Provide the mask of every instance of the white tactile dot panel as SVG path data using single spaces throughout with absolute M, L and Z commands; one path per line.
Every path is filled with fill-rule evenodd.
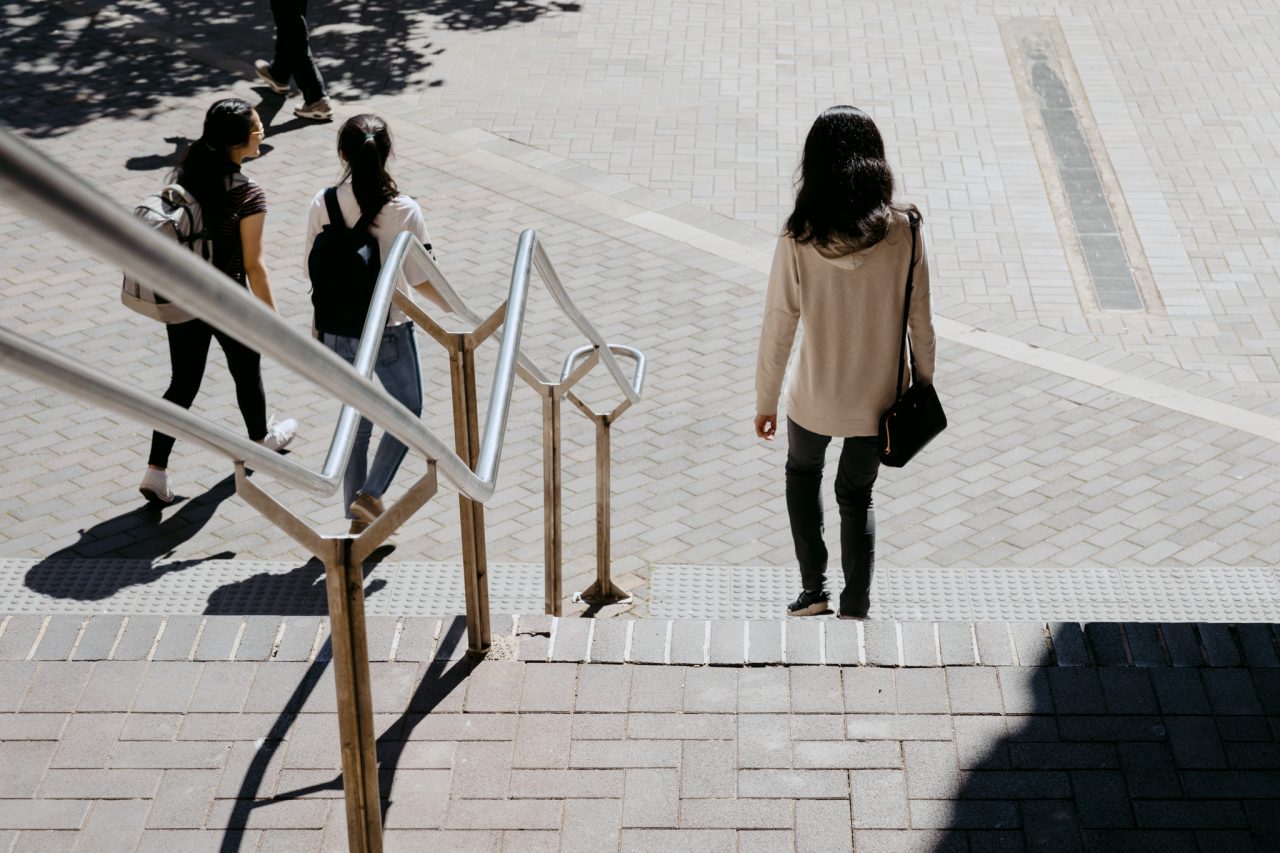
M 1214 567 L 1166 568 L 898 568 L 877 570 L 873 584 L 873 616 L 879 619 L 949 621 L 1183 621 L 1274 622 L 1280 619 L 1280 569 L 1273 567 Z M 650 616 L 672 618 L 755 618 L 781 615 L 800 588 L 798 569 L 756 566 L 655 565 L 650 580 Z M 834 603 L 841 585 L 836 573 L 828 573 Z

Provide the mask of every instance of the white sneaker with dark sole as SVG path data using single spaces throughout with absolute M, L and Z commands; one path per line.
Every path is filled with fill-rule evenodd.
M 167 479 L 167 472 L 148 467 L 139 488 L 140 493 L 151 503 L 159 505 L 167 505 L 173 503 L 176 497 L 169 487 Z
M 271 64 L 264 60 L 260 59 L 255 61 L 254 65 L 257 78 L 274 92 L 278 94 L 285 95 L 289 94 L 290 88 L 287 82 L 281 83 L 272 76 L 271 71 Z
M 322 97 L 316 101 L 304 104 L 303 106 L 294 109 L 294 113 L 297 117 L 306 119 L 320 121 L 327 121 L 332 120 L 333 114 L 331 106 L 327 97 Z
M 267 424 L 268 433 L 262 442 L 263 446 L 270 450 L 279 452 L 285 449 L 296 436 L 298 423 L 295 419 L 289 418 L 278 420 L 273 416 Z

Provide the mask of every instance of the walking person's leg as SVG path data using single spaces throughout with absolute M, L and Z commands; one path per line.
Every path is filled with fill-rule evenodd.
M 825 587 L 828 553 L 823 537 L 824 527 L 821 485 L 826 450 L 831 437 L 811 432 L 788 418 L 788 455 L 786 465 L 786 501 L 795 550 L 803 585 L 803 593 L 788 609 L 794 615 L 813 615 L 830 611 Z
M 273 61 L 257 60 L 255 64 L 257 76 L 278 94 L 288 94 L 290 78 L 294 76 L 298 63 L 299 48 L 305 35 L 305 27 L 300 30 L 298 25 L 301 19 L 295 8 L 297 0 L 271 0 L 270 5 L 275 26 L 275 40 Z
M 224 352 L 235 387 L 238 406 L 243 418 L 249 438 L 254 441 L 263 441 L 268 434 L 265 392 L 262 381 L 260 354 L 221 331 L 215 330 L 215 334 Z
M 213 329 L 201 320 L 191 320 L 184 323 L 166 325 L 166 331 L 171 367 L 171 381 L 162 398 L 188 410 L 200 390 Z M 149 500 L 159 503 L 170 503 L 174 497 L 168 486 L 166 471 L 175 441 L 174 437 L 155 431 L 152 436 L 148 465 L 140 490 Z
M 423 404 L 422 379 L 413 323 L 405 323 L 386 328 L 375 365 L 375 372 L 389 394 L 416 415 L 421 415 Z M 384 431 L 367 478 L 349 507 L 350 511 L 363 520 L 371 523 L 384 510 L 381 499 L 389 487 L 407 452 L 407 447 L 392 435 Z
M 840 615 L 863 619 L 868 614 L 870 603 L 870 588 L 874 571 L 875 522 L 872 491 L 879 470 L 878 443 L 876 437 L 851 437 L 844 440 L 835 485 L 835 492 L 841 518 L 841 549 L 845 586 L 840 597 Z
M 357 524 L 364 525 L 351 513 L 351 507 L 359 490 L 367 478 L 367 459 L 373 424 L 367 419 L 362 417 L 358 424 L 353 448 L 343 475 L 343 502 L 344 516 L 353 521 L 351 532 L 358 533 Z M 322 343 L 349 363 L 354 364 L 355 355 L 359 339 L 355 337 L 340 336 L 325 332 L 322 336 Z

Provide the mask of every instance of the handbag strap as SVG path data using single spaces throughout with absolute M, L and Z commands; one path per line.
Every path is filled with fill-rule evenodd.
M 911 298 L 913 287 L 913 275 L 916 262 L 916 253 L 918 218 L 914 212 L 908 211 L 907 215 L 909 220 L 911 235 L 911 249 L 910 262 L 906 280 L 903 310 L 902 329 L 900 339 L 900 350 L 895 381 L 896 397 L 901 397 L 903 392 L 902 385 L 902 378 L 906 365 L 907 356 L 910 355 L 912 382 L 916 372 L 915 358 L 908 341 L 908 326 Z

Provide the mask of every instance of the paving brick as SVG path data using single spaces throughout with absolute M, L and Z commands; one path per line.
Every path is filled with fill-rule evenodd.
M 1154 714 L 1159 713 L 1160 708 L 1147 670 L 1139 668 L 1126 669 L 1118 668 L 1100 668 L 1097 672 L 1108 712 L 1119 714 Z
M 38 664 L 33 662 L 0 660 L 0 712 L 8 713 L 16 710 L 21 704 L 31 683 L 35 676 Z
M 1161 645 L 1158 626 L 1147 623 L 1124 623 L 1123 629 L 1134 665 L 1140 667 L 1162 667 L 1166 665 L 1164 651 Z
M 1058 667 L 1073 667 L 1088 666 L 1090 662 L 1088 653 L 1080 626 L 1076 623 L 1052 623 L 1048 626 L 1052 640 L 1055 661 Z
M 1028 850 L 1046 853 L 1053 851 L 1074 852 L 1083 850 L 1080 834 L 1069 804 L 1049 801 L 1045 802 L 1023 802 L 1019 804 Z
M 846 716 L 847 737 L 852 740 L 951 740 L 951 718 L 945 715 L 899 714 L 895 716 L 851 715 Z
M 593 625 L 600 624 L 595 620 L 561 618 L 557 620 L 554 642 L 551 654 L 552 661 L 580 662 L 586 659 L 588 641 Z
M 736 620 L 712 620 L 709 648 L 709 660 L 712 665 L 742 665 L 745 660 L 744 622 Z
M 101 802 L 95 803 L 79 839 L 79 845 L 85 850 L 132 850 L 141 837 L 150 805 L 146 802 L 115 801 Z
M 94 666 L 88 682 L 77 703 L 77 712 L 122 712 L 130 710 L 148 665 L 145 661 L 109 661 L 100 659 Z
M 590 652 L 592 661 L 607 663 L 619 663 L 623 662 L 626 645 L 626 635 L 628 627 L 631 623 L 620 620 L 597 620 L 594 626 Z
M 202 742 L 165 742 L 121 741 L 111 754 L 110 767 L 126 769 L 137 768 L 172 769 L 216 769 L 224 767 L 231 744 Z
M 855 829 L 876 828 L 906 828 L 909 824 L 905 777 L 904 771 L 895 770 L 851 770 L 850 777 L 852 823 Z
M 859 664 L 859 629 L 861 624 L 847 619 L 824 623 L 824 648 L 827 665 L 850 666 Z
M 851 814 L 848 801 L 837 802 L 802 799 L 795 803 L 795 853 L 840 853 L 844 851 L 852 852 Z M 773 845 L 774 850 L 783 849 Z
M 1003 717 L 969 717 L 961 716 L 953 719 L 956 747 L 960 767 L 964 769 L 980 768 L 998 768 L 1010 766 L 1008 735 Z
M 64 712 L 73 710 L 88 681 L 94 664 L 86 662 L 41 662 L 36 670 L 20 707 L 22 712 Z
M 390 659 L 394 639 L 397 627 L 398 619 L 392 616 L 367 616 L 366 621 L 366 636 L 367 656 L 369 661 L 384 662 Z
M 57 743 L 45 741 L 13 741 L 0 743 L 0 762 L 6 769 L 5 773 L 0 775 L 0 798 L 19 799 L 27 799 L 33 797 L 57 747 Z
M 864 668 L 842 670 L 845 709 L 850 713 L 893 713 L 896 709 L 896 692 L 893 672 L 888 670 Z
M 1185 623 L 1167 623 L 1160 626 L 1160 630 L 1171 664 L 1176 667 L 1186 667 L 1203 666 L 1205 662 L 1202 656 L 1198 637 L 1193 626 Z
M 272 658 L 273 661 L 290 662 L 299 662 L 311 660 L 318 633 L 323 621 L 320 617 L 291 616 L 285 620 L 285 627 L 279 643 Z
M 107 659 L 123 626 L 124 616 L 97 615 L 87 621 L 72 656 L 73 660 L 90 660 L 99 661 Z
M 209 661 L 227 661 L 231 659 L 243 619 L 238 616 L 227 616 L 215 615 L 206 617 L 194 655 L 194 660 Z
M 707 663 L 707 642 L 706 637 L 707 623 L 703 621 L 675 620 L 672 623 L 669 656 L 671 664 L 700 665 Z
M 1210 667 L 1238 667 L 1243 663 L 1240 653 L 1228 625 L 1199 623 L 1196 627 L 1205 656 Z
M 906 773 L 907 796 L 912 799 L 953 799 L 959 796 L 961 779 L 955 747 L 951 742 L 905 742 L 903 746 L 903 766 Z
M 737 688 L 739 673 L 737 669 L 723 668 L 701 667 L 687 670 L 685 676 L 685 684 L 683 710 L 687 713 L 731 713 L 737 710 Z
M 1216 729 L 1210 717 L 1166 716 L 1163 721 L 1175 764 L 1181 769 L 1225 769 L 1228 764 Z
M 948 693 L 944 670 L 936 668 L 898 671 L 895 676 L 896 683 L 897 711 L 902 714 L 949 714 Z
M 199 828 L 205 825 L 219 780 L 220 772 L 215 770 L 171 769 L 165 771 L 147 819 L 147 827 L 172 829 Z
M 760 768 L 791 767 L 791 744 L 789 720 L 785 715 L 753 714 L 738 716 L 738 767 L 743 768 Z
M 1013 769 L 1059 770 L 1064 769 L 1114 769 L 1120 767 L 1116 754 L 1116 748 L 1110 744 L 1078 743 L 1013 743 L 1008 746 Z
M 564 804 L 564 825 L 560 840 L 563 849 L 574 850 L 616 850 L 619 843 L 621 825 L 622 803 L 617 800 L 598 800 L 567 800 Z
M 59 829 L 80 830 L 91 805 L 91 801 L 67 800 L 0 800 L 0 826 L 15 830 L 26 830 L 30 829 L 49 830 Z
M 900 626 L 902 645 L 903 665 L 910 667 L 930 667 L 937 666 L 939 661 L 938 645 L 933 624 L 928 622 L 901 622 Z
M 632 632 L 629 660 L 638 663 L 660 664 L 666 662 L 668 633 L 671 623 L 665 620 L 640 620 L 635 622 Z
M 629 702 L 631 682 L 631 668 L 596 665 L 583 665 L 578 668 L 575 711 L 579 713 L 590 712 L 621 712 L 627 709 Z
M 453 800 L 449 805 L 445 827 L 453 829 L 557 829 L 561 827 L 563 806 L 562 802 L 549 800 L 517 800 L 503 801 L 499 807 L 491 801 L 467 800 Z
M 519 708 L 522 681 L 525 670 L 525 666 L 518 662 L 486 660 L 474 669 L 469 678 L 464 708 L 469 712 L 483 713 L 514 712 Z
M 1014 664 L 1014 652 L 1007 624 L 1003 622 L 975 622 L 974 627 L 977 640 L 979 657 L 984 666 L 1008 666 Z
M 680 795 L 685 798 L 730 798 L 736 795 L 737 761 L 736 743 L 727 741 L 686 741 L 681 744 Z
M 738 772 L 738 797 L 743 798 L 788 799 L 841 799 L 847 801 L 850 793 L 846 773 L 840 770 L 822 769 L 749 769 Z
M 151 659 L 159 661 L 183 661 L 191 659 L 199 630 L 205 617 L 197 616 L 170 616 L 165 620 L 160 637 Z
M 1061 714 L 1103 714 L 1106 710 L 1104 697 L 1096 669 L 1053 668 L 1047 671 L 1056 711 Z
M 794 743 L 794 765 L 798 768 L 892 769 L 902 768 L 902 751 L 898 742 L 885 740 L 851 741 L 798 741 Z
M 245 808 L 233 801 L 215 800 L 209 813 L 208 822 L 210 826 L 226 826 L 232 829 L 323 829 L 330 804 L 324 800 L 318 799 L 313 800 L 299 799 L 256 804 L 251 808 Z
M 969 799 L 998 800 L 1012 800 L 1023 799 L 1034 800 L 1071 798 L 1072 793 L 1071 784 L 1067 772 L 1040 770 L 970 770 L 963 775 L 963 797 Z
M 1019 826 L 1018 806 L 1011 802 L 960 800 L 956 801 L 940 800 L 912 800 L 910 804 L 911 824 L 913 828 L 928 829 L 944 829 L 1010 828 Z
M 785 622 L 785 658 L 788 664 L 802 664 L 813 665 L 822 663 L 822 643 L 823 623 L 819 621 L 794 619 Z
M 146 660 L 151 653 L 164 620 L 157 616 L 136 616 L 130 615 L 112 655 L 112 660 Z
M 18 614 L 10 616 L 0 636 L 0 661 L 22 661 L 27 659 L 40 635 L 41 629 L 50 617 L 39 615 Z
M 1128 660 L 1123 635 L 1119 624 L 1115 623 L 1094 622 L 1085 625 L 1085 635 L 1091 649 L 1093 659 L 1098 666 L 1127 666 Z
M 136 694 L 133 710 L 139 712 L 186 712 L 201 675 L 202 665 L 194 665 L 173 661 L 151 661 Z
M 684 673 L 682 668 L 644 667 L 633 667 L 632 673 L 629 709 L 634 712 L 673 712 L 679 710 L 683 703 L 683 683 Z
M 789 670 L 781 667 L 746 668 L 739 673 L 737 706 L 739 713 L 784 713 L 790 710 L 790 695 Z
M 1200 673 L 1205 691 L 1214 713 L 1220 715 L 1255 715 L 1263 713 L 1262 705 L 1256 692 L 1249 671 L 1241 669 L 1215 669 L 1205 669 Z
M 866 663 L 876 666 L 901 666 L 897 623 L 884 621 L 871 620 L 862 623 L 864 638 Z
M 665 741 L 647 740 L 618 742 L 600 741 L 576 741 L 571 745 L 570 768 L 628 769 L 635 768 L 674 768 L 678 766 L 680 741 L 670 740 Z
M 842 680 L 839 669 L 824 667 L 793 667 L 789 671 L 791 698 L 790 708 L 794 714 L 830 713 L 840 714 L 844 711 Z
M 746 800 L 726 799 L 698 799 L 682 801 L 680 812 L 680 827 L 685 828 L 791 828 L 793 821 L 793 809 L 790 801 L 761 799 Z
M 675 769 L 627 769 L 625 777 L 625 794 L 622 802 L 621 825 L 628 828 L 668 828 L 678 826 L 679 814 L 679 775 Z
M 747 659 L 748 664 L 781 664 L 783 660 L 783 622 L 771 620 L 753 620 L 748 622 Z
M 972 666 L 977 662 L 974 650 L 974 641 L 971 623 L 965 622 L 940 622 L 937 626 L 942 665 Z
M 1009 632 L 1012 636 L 1019 664 L 1023 666 L 1047 666 L 1051 660 L 1051 651 L 1048 633 L 1044 624 L 1039 622 L 1009 622 L 1008 626 Z
M 243 708 L 258 665 L 250 662 L 211 662 L 205 664 L 200 673 L 200 678 L 191 697 L 189 712 L 215 712 L 236 713 Z
M 406 617 L 402 622 L 401 636 L 396 651 L 396 660 L 400 661 L 419 662 L 431 660 L 434 649 L 436 635 L 440 626 L 440 619 L 431 617 Z
M 1276 644 L 1272 636 L 1271 627 L 1265 624 L 1236 624 L 1235 629 L 1236 635 L 1244 654 L 1247 665 L 1252 668 L 1280 668 L 1280 656 L 1277 655 Z
M 568 766 L 572 725 L 572 717 L 568 714 L 521 714 L 518 721 L 512 766 L 520 768 L 564 768 Z
M 532 666 L 526 669 L 520 703 L 520 712 L 554 712 L 569 713 L 574 709 L 576 692 L 577 665 L 569 663 L 558 663 Z
M 408 828 L 436 829 L 444 822 L 449 801 L 450 775 L 447 770 L 435 769 L 405 770 L 398 769 L 391 783 L 383 788 L 383 798 L 391 800 L 386 815 L 385 824 L 389 829 Z
M 1240 803 L 1226 800 L 1193 802 L 1185 800 L 1135 800 L 1132 804 L 1137 826 L 1149 828 L 1190 829 L 1247 828 L 1248 824 Z
M 621 839 L 621 853 L 642 853 L 646 851 L 677 849 L 691 853 L 738 853 L 738 844 L 736 834 L 733 830 L 637 830 L 623 829 Z

